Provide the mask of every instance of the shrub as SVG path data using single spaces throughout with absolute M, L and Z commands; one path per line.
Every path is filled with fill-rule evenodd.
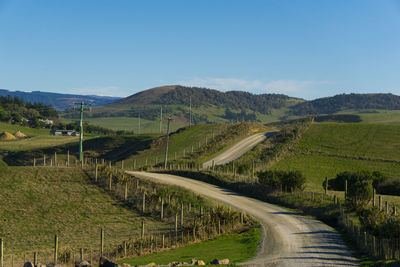
M 284 171 L 276 170 L 272 171 L 268 169 L 267 171 L 259 172 L 258 176 L 260 183 L 266 186 L 274 189 L 285 188 L 293 190 L 302 190 L 306 181 L 306 179 L 303 174 L 299 171 Z
M 400 194 L 400 180 L 398 179 L 388 179 L 382 182 L 377 185 L 376 190 L 379 194 L 395 195 L 399 196 Z
M 369 207 L 359 211 L 358 215 L 359 217 L 360 223 L 368 230 L 376 233 L 377 232 L 380 225 L 385 222 L 385 213 L 378 208 L 376 207 Z
M 348 190 L 347 195 L 350 202 L 352 206 L 358 209 L 365 207 L 370 201 L 372 197 L 373 191 L 372 182 L 373 180 L 371 176 L 368 172 L 358 172 L 356 173 L 352 173 L 347 177 L 348 183 Z
M 379 230 L 379 235 L 386 238 L 390 237 L 393 238 L 400 238 L 400 216 L 391 216 L 382 224 Z
M 355 172 L 343 171 L 345 172 L 338 173 L 334 179 L 330 179 L 328 182 L 328 189 L 333 190 L 344 191 L 345 187 L 345 182 L 347 179 L 349 183 L 349 177 L 351 177 L 354 173 Z M 360 173 L 362 173 L 368 176 L 369 178 L 367 179 L 372 179 L 372 184 L 374 188 L 376 188 L 380 185 L 386 182 L 389 178 L 382 173 L 378 171 L 372 171 L 374 172 L 366 171 L 360 171 Z M 325 180 L 323 183 L 323 188 L 325 188 Z M 382 192 L 378 191 L 378 190 L 377 189 L 378 193 L 385 194 Z

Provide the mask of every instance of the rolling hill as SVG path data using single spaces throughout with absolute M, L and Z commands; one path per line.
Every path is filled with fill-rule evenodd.
M 91 123 L 117 130 L 123 130 L 128 129 L 138 132 L 140 127 L 140 132 L 159 132 L 159 123 L 162 109 L 164 121 L 167 116 L 173 117 L 172 129 L 176 129 L 189 124 L 190 116 L 190 104 L 192 113 L 192 122 L 196 124 L 201 123 L 227 123 L 239 121 L 256 121 L 262 123 L 267 123 L 316 115 L 349 114 L 357 114 L 368 120 L 370 115 L 400 110 L 400 96 L 389 94 L 343 94 L 309 101 L 280 94 L 254 94 L 242 91 L 234 91 L 222 92 L 211 89 L 195 87 L 188 87 L 177 85 L 169 85 L 148 89 L 130 96 L 96 108 L 85 114 L 85 120 Z M 61 116 L 66 120 L 76 119 L 79 115 L 77 111 L 67 110 Z M 400 121 L 395 112 L 392 121 Z M 139 127 L 139 116 L 142 123 Z
M 400 125 L 378 124 L 368 123 L 313 123 L 303 135 L 297 145 L 286 154 L 286 156 L 272 166 L 271 169 L 288 170 L 298 170 L 305 174 L 307 178 L 307 186 L 309 189 L 322 191 L 322 183 L 326 177 L 330 178 L 334 178 L 337 173 L 345 171 L 358 171 L 362 170 L 373 171 L 379 171 L 388 176 L 397 179 L 400 174 L 400 158 L 399 147 Z
M 67 108 L 72 108 L 74 103 L 83 101 L 87 103 L 91 103 L 93 107 L 94 106 L 100 106 L 105 105 L 120 99 L 119 97 L 88 95 L 66 94 L 48 92 L 34 91 L 30 92 L 14 91 L 4 90 L 6 89 L 0 89 L 0 96 L 6 96 L 10 95 L 12 97 L 16 96 L 23 99 L 26 102 L 34 103 L 35 102 L 39 102 L 46 105 L 50 105 L 59 110 L 63 110 Z

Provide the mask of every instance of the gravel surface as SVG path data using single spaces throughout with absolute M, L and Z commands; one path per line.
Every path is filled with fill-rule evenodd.
M 213 161 L 215 165 L 225 164 L 234 160 L 240 157 L 268 137 L 270 137 L 277 132 L 269 132 L 267 133 L 261 133 L 252 135 L 242 140 L 234 145 L 228 149 L 222 152 L 213 158 L 203 163 L 203 167 L 204 169 L 212 167 Z
M 262 224 L 262 241 L 259 246 L 258 252 L 254 258 L 244 263 L 245 266 L 357 266 L 357 259 L 353 257 L 349 250 L 344 243 L 340 235 L 334 229 L 319 221 L 306 217 L 271 204 L 250 198 L 220 187 L 195 180 L 172 175 L 141 172 L 134 172 L 128 171 L 127 173 L 140 177 L 149 179 L 164 183 L 177 185 L 220 202 L 224 203 L 254 216 Z

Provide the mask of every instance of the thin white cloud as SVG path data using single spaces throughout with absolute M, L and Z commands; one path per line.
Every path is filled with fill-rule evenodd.
M 118 94 L 120 88 L 116 86 L 108 86 L 104 87 L 88 87 L 76 88 L 72 88 L 68 90 L 71 93 L 76 94 L 89 95 L 108 96 L 116 96 L 116 94 Z
M 217 89 L 222 91 L 237 90 L 242 90 L 257 93 L 281 93 L 293 96 L 309 98 L 309 97 L 319 93 L 319 87 L 331 83 L 326 81 L 304 80 L 274 80 L 265 82 L 260 80 L 249 80 L 233 78 L 195 78 L 190 80 L 177 82 L 180 84 L 190 86 L 196 86 Z

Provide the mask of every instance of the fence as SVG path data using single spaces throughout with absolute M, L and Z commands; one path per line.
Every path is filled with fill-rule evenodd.
M 29 261 L 45 264 L 51 264 L 55 262 L 73 264 L 86 260 L 92 263 L 102 255 L 114 260 L 126 257 L 133 257 L 170 249 L 209 239 L 225 233 L 230 233 L 251 226 L 252 222 L 251 218 L 243 214 L 221 206 L 213 206 L 202 198 L 196 199 L 191 196 L 186 199 L 181 197 L 186 195 L 169 189 L 164 185 L 160 185 L 128 176 L 122 170 L 112 167 L 111 163 L 103 160 L 86 158 L 81 166 L 93 183 L 102 188 L 114 197 L 118 199 L 127 207 L 135 209 L 139 214 L 162 222 L 168 225 L 168 229 L 164 230 L 147 229 L 147 226 L 143 220 L 140 233 L 129 233 L 118 241 L 109 240 L 103 237 L 108 233 L 106 228 L 101 233 L 99 228 L 99 241 L 90 246 L 74 247 L 63 245 L 62 239 L 54 241 L 54 236 L 49 236 L 48 249 L 39 248 L 21 253 L 7 253 L 7 239 L 2 239 L 0 255 L 2 260 L 1 266 L 22 266 L 24 262 Z M 62 156 L 54 154 L 51 159 L 52 164 L 48 165 L 44 162 L 50 157 L 45 157 L 41 165 L 35 160 L 33 165 L 37 168 L 55 168 L 63 166 L 62 168 L 72 168 L 80 164 L 71 164 L 68 160 L 62 161 L 66 164 L 55 164 Z M 64 159 L 68 159 L 69 155 L 64 155 Z

